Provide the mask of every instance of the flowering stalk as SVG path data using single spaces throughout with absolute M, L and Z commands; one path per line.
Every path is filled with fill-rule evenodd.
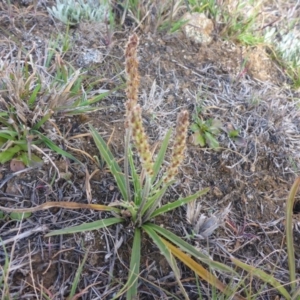
M 127 84 L 126 93 L 127 97 L 126 108 L 126 115 L 125 126 L 126 130 L 125 137 L 125 149 L 124 168 L 127 194 L 129 197 L 128 201 L 131 201 L 131 194 L 129 178 L 128 157 L 128 152 L 130 145 L 131 130 L 129 127 L 129 121 L 131 113 L 132 107 L 137 103 L 138 97 L 139 78 L 138 69 L 137 51 L 138 41 L 138 36 L 134 33 L 129 39 L 125 49 L 125 69 L 127 76 Z
M 184 152 L 186 145 L 187 132 L 189 124 L 189 116 L 188 111 L 184 110 L 178 115 L 177 122 L 175 137 L 175 141 L 174 141 L 170 165 L 162 179 L 163 183 L 162 190 L 166 191 L 167 188 L 178 172 L 178 168 L 184 158 Z M 148 221 L 153 213 L 156 209 L 159 204 L 160 203 L 164 193 L 162 193 L 149 208 L 143 216 L 142 221 L 143 223 Z
M 138 39 L 138 35 L 134 34 L 133 35 L 129 37 L 129 40 L 126 46 L 125 53 L 125 69 L 127 76 L 127 83 L 126 94 L 128 101 L 127 100 L 128 105 L 126 106 L 127 110 L 127 117 L 130 112 L 132 108 L 132 107 L 136 105 L 138 100 L 138 90 L 140 79 L 140 77 L 138 71 L 137 49 L 139 40 Z
M 173 180 L 175 176 L 176 176 L 178 172 L 178 168 L 184 158 L 184 152 L 186 145 L 187 132 L 189 124 L 189 116 L 188 111 L 184 110 L 178 115 L 177 122 L 176 132 L 175 137 L 175 141 L 174 141 L 172 153 L 171 160 L 170 164 L 163 178 L 163 182 L 166 184 Z
M 132 137 L 143 168 L 148 176 L 149 179 L 154 174 L 152 156 L 148 142 L 148 138 L 145 132 L 142 124 L 141 109 L 140 104 L 139 106 L 138 104 L 131 108 L 131 113 L 130 117 L 128 121 L 129 125 L 129 127 L 132 131 Z

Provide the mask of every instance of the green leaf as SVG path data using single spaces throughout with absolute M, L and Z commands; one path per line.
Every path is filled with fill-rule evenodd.
M 126 298 L 129 299 L 134 299 L 137 295 L 137 291 L 140 268 L 141 248 L 141 231 L 139 228 L 135 228 L 133 246 L 132 245 L 131 257 L 129 275 L 129 277 L 125 287 L 129 287 L 126 294 Z
M 53 231 L 45 235 L 47 237 L 51 236 L 64 234 L 68 234 L 87 231 L 96 230 L 110 226 L 114 224 L 120 223 L 124 221 L 124 219 L 120 218 L 107 218 L 109 219 L 105 219 L 96 221 L 90 223 L 86 223 L 76 226 L 72 227 L 68 227 L 63 229 Z
M 79 163 L 82 163 L 71 154 L 63 150 L 56 145 L 49 139 L 48 138 L 37 131 L 33 130 L 32 132 L 37 135 L 39 136 L 40 140 L 42 140 L 43 143 L 47 145 L 48 148 L 61 155 L 75 161 Z
M 32 109 L 34 104 L 36 100 L 37 95 L 41 88 L 41 84 L 39 82 L 33 91 L 28 101 L 28 104 L 31 109 Z
M 216 119 L 210 119 L 209 126 L 209 131 L 211 134 L 216 135 L 220 133 L 220 129 L 222 126 L 222 124 L 220 120 Z
M 42 125 L 51 118 L 52 114 L 53 113 L 48 113 L 42 117 L 39 121 L 39 122 L 34 125 L 32 129 L 33 130 L 39 130 Z
M 238 137 L 239 133 L 240 130 L 231 130 L 231 132 L 230 130 L 228 134 L 230 138 L 234 138 Z
M 293 291 L 296 289 L 296 283 L 295 252 L 294 246 L 293 231 L 293 209 L 295 201 L 296 194 L 299 188 L 300 184 L 300 177 L 299 177 L 297 178 L 296 178 L 288 196 L 286 204 L 286 234 L 287 244 L 288 260 L 289 272 L 291 284 Z
M 80 106 L 88 106 L 92 104 L 96 103 L 102 100 L 108 96 L 125 87 L 127 85 L 125 84 L 120 84 L 122 85 L 118 86 L 111 90 L 106 92 L 103 92 L 98 95 L 83 102 L 82 102 Z
M 0 211 L 0 220 L 4 219 L 4 212 L 2 211 Z
M 154 195 L 148 198 L 147 202 L 144 208 L 143 207 L 142 215 L 144 215 L 144 213 L 154 205 L 157 199 L 162 197 L 166 191 L 170 184 L 167 184 L 157 191 L 156 191 Z
M 43 164 L 43 160 L 33 153 L 31 153 L 31 160 L 29 160 L 28 153 L 29 152 L 21 152 L 21 154 L 20 155 L 16 157 L 16 159 L 22 161 L 26 166 L 30 166 L 41 165 Z
M 130 147 L 128 147 L 128 159 L 130 167 L 132 179 L 134 187 L 134 203 L 139 206 L 142 198 L 142 190 L 141 181 L 138 174 L 133 161 L 133 155 L 132 151 Z
M 76 290 L 78 286 L 80 278 L 80 276 L 82 273 L 83 268 L 89 253 L 87 250 L 82 261 L 79 265 L 77 271 L 76 271 L 74 279 L 72 285 L 70 293 L 67 299 L 73 300 L 71 299 L 77 299 L 75 298 L 74 298 Z
M 207 132 L 203 133 L 205 134 L 206 141 L 210 148 L 215 149 L 219 148 L 219 144 L 218 142 L 211 133 Z
M 193 141 L 194 145 L 201 145 L 199 146 L 204 147 L 206 145 L 206 141 L 204 136 L 199 132 L 195 132 L 193 135 L 193 139 L 194 139 Z
M 159 249 L 161 253 L 166 259 L 173 271 L 178 284 L 181 290 L 185 297 L 185 299 L 189 299 L 180 281 L 180 272 L 176 263 L 175 259 L 171 253 L 171 252 L 166 246 L 163 242 L 159 235 L 153 230 L 152 225 L 154 224 L 147 223 L 142 226 L 142 227 L 145 231 L 151 238 L 156 245 Z
M 190 125 L 190 129 L 195 133 L 199 131 L 200 129 L 198 125 L 199 124 L 193 123 L 194 124 Z
M 217 262 L 213 260 L 207 255 L 197 250 L 193 246 L 186 242 L 181 238 L 174 234 L 170 231 L 163 228 L 154 224 L 151 224 L 151 228 L 157 232 L 160 235 L 164 237 L 171 242 L 187 253 L 191 255 L 205 263 L 210 266 L 210 267 L 220 271 L 232 273 L 232 274 L 237 275 L 237 273 L 231 268 L 221 263 Z
M 0 149 L 7 141 L 7 139 L 0 136 Z
M 151 218 L 153 218 L 166 212 L 171 211 L 178 207 L 188 203 L 195 200 L 201 196 L 205 195 L 210 189 L 208 188 L 206 188 L 196 193 L 185 198 L 181 198 L 173 202 L 171 202 L 163 206 L 156 210 L 152 213 Z
M 125 181 L 125 177 L 121 170 L 121 169 L 110 150 L 106 143 L 103 139 L 94 128 L 90 124 L 90 128 L 93 138 L 102 158 L 106 162 L 107 166 L 114 177 L 124 200 L 129 202 L 129 195 L 127 195 L 127 191 Z
M 18 134 L 14 131 L 6 130 L 1 130 L 0 132 L 0 136 L 2 139 L 9 140 L 15 140 L 13 139 L 17 138 Z
M 154 182 L 159 172 L 165 157 L 165 156 L 168 146 L 172 131 L 170 128 L 167 133 L 162 143 L 161 147 L 159 151 L 153 167 L 154 174 L 151 179 L 151 183 L 155 183 Z
M 13 220 L 15 220 L 19 221 L 23 219 L 29 218 L 31 215 L 31 213 L 29 212 L 22 213 L 13 212 L 11 213 L 10 213 L 9 217 Z
M 4 151 L 0 153 L 0 163 L 2 164 L 6 162 L 11 160 L 17 152 L 18 153 L 21 149 L 22 148 L 18 145 L 14 145 L 16 146 L 11 147 Z

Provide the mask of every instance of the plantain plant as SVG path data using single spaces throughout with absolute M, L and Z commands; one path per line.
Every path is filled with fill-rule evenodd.
M 189 123 L 189 113 L 185 110 L 178 115 L 176 129 L 170 162 L 165 171 L 161 173 L 171 135 L 171 129 L 167 132 L 155 160 L 150 150 L 148 139 L 142 124 L 141 107 L 137 103 L 138 88 L 139 84 L 138 65 L 136 54 L 139 39 L 135 33 L 129 39 L 125 52 L 126 61 L 127 85 L 126 94 L 128 99 L 126 103 L 124 171 L 122 170 L 107 144 L 94 128 L 90 125 L 90 130 L 101 157 L 114 177 L 121 195 L 121 200 L 110 205 L 87 204 L 63 202 L 47 202 L 39 206 L 27 209 L 13 210 L 19 212 L 31 212 L 52 207 L 76 208 L 86 208 L 111 212 L 113 216 L 109 218 L 49 232 L 46 237 L 57 235 L 95 230 L 131 220 L 134 227 L 134 233 L 128 279 L 124 286 L 115 297 L 115 299 L 126 293 L 126 298 L 130 300 L 137 298 L 140 267 L 142 238 L 144 234 L 149 236 L 168 262 L 173 271 L 184 299 L 190 299 L 180 280 L 180 272 L 175 260 L 177 258 L 199 276 L 223 293 L 235 299 L 244 299 L 229 286 L 225 286 L 212 272 L 205 269 L 199 261 L 207 265 L 209 270 L 217 270 L 234 275 L 235 271 L 222 263 L 214 261 L 207 255 L 201 252 L 170 231 L 155 224 L 155 218 L 197 199 L 208 192 L 208 188 L 199 191 L 192 195 L 165 203 L 164 196 L 167 190 L 172 184 L 177 173 L 179 166 L 183 160 Z M 133 145 L 141 163 L 141 172 L 138 172 L 138 167 L 134 165 Z M 12 211 L 12 209 L 3 208 L 7 211 Z
M 192 201 L 207 193 L 209 189 L 204 189 L 190 196 L 162 205 L 163 196 L 177 174 L 179 165 L 183 161 L 188 125 L 188 111 L 182 111 L 178 117 L 175 137 L 170 164 L 163 176 L 159 178 L 159 174 L 162 166 L 171 135 L 171 130 L 167 133 L 155 161 L 153 161 L 147 137 L 142 124 L 141 108 L 137 103 L 137 99 L 139 81 L 138 66 L 136 55 L 138 40 L 137 35 L 130 36 L 125 52 L 126 62 L 126 71 L 128 78 L 126 94 L 128 99 L 126 103 L 124 173 L 103 139 L 91 125 L 90 129 L 93 137 L 102 159 L 106 162 L 109 169 L 113 175 L 122 196 L 122 200 L 106 208 L 112 210 L 118 216 L 94 222 L 51 232 L 46 236 L 96 229 L 123 222 L 130 217 L 135 228 L 128 280 L 116 298 L 126 292 L 127 299 L 133 299 L 137 294 L 138 281 L 140 270 L 141 246 L 142 234 L 148 234 L 164 256 L 172 268 L 185 299 L 189 299 L 180 281 L 180 273 L 173 257 L 177 257 L 188 265 L 203 278 L 209 282 L 218 285 L 224 292 L 227 288 L 213 275 L 209 273 L 199 264 L 182 251 L 184 251 L 193 256 L 199 258 L 212 267 L 224 269 L 231 271 L 228 267 L 213 261 L 207 256 L 199 252 L 179 237 L 167 230 L 155 225 L 152 220 L 156 217 Z M 131 144 L 132 140 L 140 160 L 142 171 L 140 176 L 134 164 Z
M 220 132 L 221 124 L 219 120 L 215 119 L 210 119 L 204 120 L 199 116 L 200 114 L 200 108 L 196 108 L 196 112 L 192 115 L 193 122 L 190 128 L 193 132 L 193 142 L 195 145 L 199 145 L 204 148 L 207 144 L 210 148 L 214 149 L 218 149 L 219 147 L 219 141 L 218 143 L 217 136 L 218 136 Z

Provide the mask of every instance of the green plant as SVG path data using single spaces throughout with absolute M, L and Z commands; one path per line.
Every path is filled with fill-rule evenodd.
M 217 18 L 218 14 L 220 14 L 221 10 L 220 8 L 220 4 L 218 4 L 218 1 L 214 0 L 189 0 L 185 2 L 188 6 L 188 9 L 194 12 L 205 13 L 206 13 L 211 17 L 215 19 Z
M 60 56 L 62 56 L 70 50 L 72 46 L 72 43 L 70 37 L 69 31 L 69 27 L 68 25 L 65 33 L 60 33 L 56 36 L 51 38 L 48 44 L 48 49 L 47 47 L 48 52 L 46 56 L 47 60 L 45 62 L 45 67 L 49 68 L 50 64 L 53 59 L 54 55 L 57 55 L 58 52 Z
M 223 27 L 220 33 L 224 37 L 246 45 L 253 46 L 263 43 L 264 39 L 262 36 L 257 34 L 257 28 L 258 26 L 257 17 L 259 14 L 261 2 L 256 3 L 244 1 L 238 1 L 233 8 L 233 4 L 228 4 L 232 6 L 226 8 L 222 10 L 222 21 Z
M 300 61 L 299 57 L 300 51 L 300 40 L 298 36 L 297 31 L 295 24 L 291 24 L 286 31 L 282 30 L 281 29 L 278 33 L 274 27 L 269 30 L 266 30 L 264 37 L 265 42 L 270 44 L 273 51 L 273 56 L 278 63 L 286 70 L 286 73 L 292 81 L 295 88 L 300 88 Z
M 260 2 L 242 1 L 229 1 L 222 6 L 218 0 L 188 0 L 187 2 L 191 11 L 202 13 L 205 13 L 208 17 L 213 19 L 217 30 L 223 38 L 246 45 L 253 46 L 263 43 L 264 39 L 261 35 L 257 34 L 257 30 L 258 26 L 257 17 L 259 15 L 260 7 L 259 9 Z
M 56 5 L 51 8 L 52 9 L 48 8 L 48 12 L 56 18 L 62 22 L 68 25 L 74 25 L 80 23 L 83 19 L 84 21 L 99 22 L 103 22 L 108 19 L 109 7 L 106 1 L 100 1 L 97 5 L 97 1 L 89 0 L 56 0 Z
M 238 129 L 231 129 L 233 130 L 229 130 L 228 135 L 231 139 L 235 139 L 239 136 L 240 130 Z
M 154 1 L 127 0 L 120 4 L 122 7 L 124 12 L 121 20 L 121 24 L 123 24 L 125 20 L 126 16 L 132 19 L 137 25 L 141 29 L 146 32 L 150 30 L 155 32 L 158 30 L 167 30 L 173 32 L 179 29 L 185 22 L 180 21 L 177 17 L 184 8 L 181 0 Z
M 188 296 L 180 280 L 180 273 L 174 258 L 177 258 L 203 279 L 227 295 L 231 295 L 235 299 L 245 299 L 232 291 L 231 287 L 227 287 L 211 272 L 205 269 L 196 259 L 201 261 L 214 270 L 235 274 L 234 270 L 221 263 L 214 261 L 207 255 L 202 253 L 179 237 L 168 230 L 156 225 L 153 221 L 157 217 L 195 200 L 209 191 L 207 188 L 187 197 L 171 200 L 165 203 L 164 194 L 172 184 L 184 155 L 188 125 L 188 111 L 183 111 L 178 115 L 177 124 L 170 163 L 165 172 L 160 176 L 172 131 L 168 131 L 154 162 L 142 123 L 141 109 L 137 102 L 137 91 L 139 83 L 138 66 L 136 55 L 138 40 L 137 35 L 130 36 L 125 52 L 126 62 L 126 71 L 128 78 L 126 93 L 128 99 L 126 103 L 124 173 L 118 164 L 107 144 L 94 128 L 90 125 L 90 130 L 101 157 L 106 163 L 118 186 L 122 199 L 113 203 L 109 206 L 93 204 L 86 204 L 63 202 L 47 202 L 37 207 L 26 209 L 13 209 L 18 212 L 31 212 L 52 207 L 87 208 L 113 212 L 113 217 L 49 232 L 46 237 L 62 234 L 67 234 L 103 228 L 130 220 L 134 228 L 134 233 L 128 279 L 124 286 L 115 297 L 116 299 L 126 292 L 127 299 L 134 299 L 138 293 L 138 283 L 140 271 L 141 247 L 143 234 L 147 234 L 158 248 L 169 264 L 173 271 L 184 298 L 188 300 Z M 132 140 L 139 158 L 142 169 L 140 175 L 134 163 L 133 151 L 131 145 Z M 11 211 L 12 209 L 3 208 L 7 211 Z
M 213 149 L 217 149 L 219 147 L 219 143 L 216 138 L 216 137 L 220 132 L 221 124 L 219 120 L 215 119 L 202 120 L 199 116 L 199 109 L 196 109 L 196 111 L 193 115 L 192 120 L 193 118 L 193 122 L 190 128 L 193 132 L 193 142 L 195 145 L 199 145 L 203 147 L 207 145 L 211 148 Z
M 90 112 L 99 109 L 91 105 L 103 99 L 108 93 L 103 93 L 89 99 L 86 96 L 92 88 L 92 84 L 89 88 L 84 88 L 83 83 L 85 77 L 84 73 L 81 73 L 65 63 L 59 55 L 55 55 L 55 60 L 48 69 L 34 63 L 29 53 L 22 62 L 19 54 L 18 62 L 14 63 L 8 62 L 4 62 L 0 69 L 0 144 L 0 163 L 4 163 L 14 158 L 22 162 L 27 166 L 34 166 L 40 164 L 42 161 L 36 153 L 47 155 L 40 149 L 39 145 L 43 144 L 53 151 L 71 159 L 77 161 L 74 156 L 57 146 L 55 141 L 63 139 L 59 131 L 54 132 L 49 130 L 49 126 L 56 128 L 53 118 L 63 115 L 68 116 Z M 46 64 L 51 64 L 48 55 L 44 60 Z M 54 57 L 51 49 L 48 53 L 50 57 Z

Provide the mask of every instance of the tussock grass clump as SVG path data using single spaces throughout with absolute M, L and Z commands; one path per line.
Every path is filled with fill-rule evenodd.
M 91 98 L 87 99 L 86 95 L 89 91 L 84 88 L 83 82 L 85 74 L 65 63 L 61 57 L 57 54 L 53 63 L 47 68 L 54 53 L 50 49 L 47 56 L 41 64 L 34 61 L 32 55 L 28 53 L 23 59 L 20 52 L 16 60 L 13 58 L 3 61 L 0 70 L 0 150 L 0 163 L 4 163 L 14 158 L 21 161 L 27 166 L 33 166 L 37 163 L 42 163 L 41 159 L 34 153 L 38 152 L 44 154 L 39 145 L 45 145 L 50 149 L 55 152 L 76 161 L 78 160 L 74 156 L 63 150 L 58 145 L 63 141 L 63 137 L 55 122 L 55 117 L 71 116 L 94 111 L 100 108 L 92 105 L 105 97 L 108 93 L 103 93 Z

